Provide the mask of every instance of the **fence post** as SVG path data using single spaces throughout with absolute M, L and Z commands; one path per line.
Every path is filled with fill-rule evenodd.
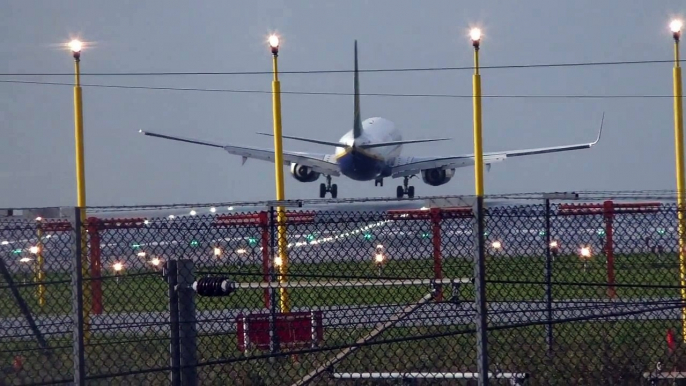
M 40 221 L 38 221 L 37 228 L 37 241 L 36 245 L 37 249 L 36 258 L 36 269 L 35 280 L 38 285 L 37 292 L 38 304 L 40 308 L 43 308 L 45 304 L 45 294 L 46 288 L 44 284 L 45 278 L 44 264 L 43 241 L 43 231 L 42 226 Z
M 478 382 L 480 386 L 489 384 L 488 371 L 489 366 L 488 361 L 487 322 L 486 292 L 485 283 L 485 226 L 484 203 L 483 196 L 477 196 L 473 211 L 475 219 L 474 232 L 476 236 L 474 259 L 474 273 L 476 312 L 475 318 L 477 351 L 477 360 Z
M 171 368 L 170 375 L 170 382 L 171 386 L 181 386 L 180 369 L 180 353 L 179 330 L 179 321 L 178 302 L 177 289 L 176 291 L 177 281 L 178 269 L 176 260 L 171 259 L 167 263 L 165 275 L 168 285 L 170 334 L 170 364 Z
M 96 218 L 88 218 L 88 226 L 90 250 L 91 274 L 92 281 L 91 282 L 92 303 L 91 307 L 93 314 L 101 315 L 103 305 L 102 301 L 101 260 L 101 250 L 99 228 L 100 230 L 100 220 Z
M 270 261 L 269 228 L 269 218 L 268 213 L 264 211 L 260 211 L 259 214 L 260 232 L 261 236 L 262 260 L 263 279 L 266 283 L 270 281 Z M 272 302 L 270 298 L 271 294 L 269 288 L 264 288 L 264 300 L 265 308 L 269 309 Z
M 544 219 L 545 225 L 545 241 L 546 245 L 545 249 L 546 253 L 545 271 L 546 289 L 546 315 L 547 319 L 546 332 L 546 337 L 548 353 L 552 353 L 553 336 L 552 325 L 552 260 L 551 255 L 550 212 L 551 208 L 550 203 L 550 198 L 544 199 L 545 207 Z
M 276 321 L 277 305 L 278 303 L 276 297 L 277 292 L 272 286 L 268 290 L 270 291 L 269 324 L 270 348 L 270 353 L 275 355 L 279 350 L 278 336 L 276 330 Z M 274 206 L 269 206 L 269 214 L 270 242 L 269 255 L 270 259 L 269 272 L 269 282 L 271 283 L 276 282 L 276 274 L 273 262 L 273 256 L 275 256 L 276 227 L 276 223 Z M 275 359 L 271 358 L 272 362 Z
M 616 296 L 614 284 L 614 275 L 613 232 L 613 228 L 614 208 L 613 201 L 608 200 L 604 202 L 603 208 L 604 206 L 605 234 L 606 238 L 605 247 L 607 262 L 608 288 L 608 296 L 613 300 Z
M 82 222 L 81 209 L 75 206 L 71 220 L 74 232 L 75 239 L 73 244 L 74 250 L 71 276 L 72 292 L 73 343 L 74 385 L 85 385 L 85 364 L 84 341 L 85 326 L 84 319 L 83 278 L 82 266 L 83 262 L 82 258 L 84 253 L 83 249 L 84 243 L 82 239 L 86 234 L 81 230 L 85 226 Z
M 434 279 L 442 279 L 442 267 L 441 244 L 441 212 L 440 208 L 431 208 L 432 241 L 433 247 L 434 271 Z M 442 284 L 437 284 L 437 288 L 435 300 L 439 302 L 443 300 L 443 291 Z
M 196 292 L 191 288 L 194 281 L 193 272 L 193 261 L 189 259 L 182 259 L 177 262 L 177 287 L 178 309 L 180 363 L 181 384 L 185 386 L 192 386 L 197 385 L 197 342 L 195 302 L 194 297 Z

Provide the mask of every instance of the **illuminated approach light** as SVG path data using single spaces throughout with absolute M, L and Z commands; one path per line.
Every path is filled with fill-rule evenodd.
M 473 28 L 470 32 L 470 37 L 473 41 L 477 41 L 480 40 L 481 36 L 481 30 L 478 28 Z
M 75 39 L 71 41 L 70 40 L 69 47 L 72 52 L 73 52 L 77 53 L 81 51 L 83 47 L 83 46 L 82 42 L 76 39 Z
M 275 48 L 279 46 L 279 40 L 278 36 L 274 35 L 271 35 L 269 38 L 269 45 L 273 48 Z

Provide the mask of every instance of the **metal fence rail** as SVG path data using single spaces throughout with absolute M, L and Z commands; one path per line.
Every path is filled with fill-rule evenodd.
M 653 197 L 636 193 L 619 198 L 603 193 L 582 201 L 562 202 L 554 196 L 521 195 L 478 210 L 453 197 L 400 201 L 394 204 L 301 204 L 286 209 L 287 256 L 278 256 L 273 205 L 217 210 L 217 205 L 153 217 L 147 212 L 125 217 L 96 212 L 80 225 L 74 208 L 60 210 L 61 215 L 37 216 L 51 211 L 32 210 L 0 220 L 0 384 L 117 383 L 186 385 L 201 384 L 326 384 L 395 381 L 426 383 L 631 384 L 660 379 L 660 374 L 686 374 L 682 328 L 683 301 L 680 286 L 676 205 L 664 195 Z M 484 250 L 479 251 L 475 229 L 477 216 L 484 217 Z M 80 267 L 80 235 L 86 237 L 87 267 Z M 483 256 L 484 277 L 475 276 L 476 256 Z M 475 290 L 484 287 L 485 301 L 480 307 Z M 290 308 L 281 303 L 281 293 L 288 293 Z M 282 277 L 278 266 L 287 262 L 288 270 Z M 485 356 L 480 364 L 478 341 Z M 477 327 L 482 316 L 486 322 L 483 329 Z

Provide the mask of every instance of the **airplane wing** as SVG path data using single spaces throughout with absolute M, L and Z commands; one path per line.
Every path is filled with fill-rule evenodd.
M 440 157 L 398 157 L 392 167 L 392 177 L 395 178 L 419 174 L 423 170 L 435 168 L 451 169 L 473 165 L 475 161 L 474 153 L 454 156 Z M 588 143 L 550 147 L 494 152 L 484 152 L 483 157 L 484 164 L 489 166 L 494 163 L 503 161 L 508 158 L 521 156 L 550 153 L 583 149 L 589 148 L 598 143 L 601 137 L 604 118 L 604 113 L 596 141 Z
M 139 132 L 148 136 L 183 142 L 224 149 L 230 154 L 242 156 L 243 162 L 250 158 L 266 161 L 274 162 L 274 150 L 240 146 L 227 145 L 199 140 L 172 136 L 140 130 Z M 288 151 L 284 150 L 283 155 L 284 164 L 296 163 L 302 165 L 307 166 L 320 173 L 333 176 L 339 176 L 340 172 L 333 154 L 322 154 L 316 153 Z

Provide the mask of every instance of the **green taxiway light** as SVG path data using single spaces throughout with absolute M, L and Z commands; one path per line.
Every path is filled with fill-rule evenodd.
M 257 241 L 257 239 L 253 237 L 251 237 L 248 239 L 248 244 L 249 242 L 250 246 L 252 246 L 256 245 Z
M 136 243 L 134 243 L 133 245 L 132 243 L 132 248 L 136 249 L 140 248 L 140 244 Z
M 372 235 L 370 233 L 366 233 L 365 232 L 364 237 L 366 240 L 370 240 L 372 239 Z
M 197 247 L 199 245 L 198 241 L 194 240 L 192 240 L 190 244 L 193 247 Z
M 664 235 L 665 233 L 665 229 L 663 228 L 657 228 L 657 233 L 661 235 Z
M 22 249 L 15 249 L 17 250 L 13 250 L 12 253 L 15 254 L 20 254 L 22 253 Z

